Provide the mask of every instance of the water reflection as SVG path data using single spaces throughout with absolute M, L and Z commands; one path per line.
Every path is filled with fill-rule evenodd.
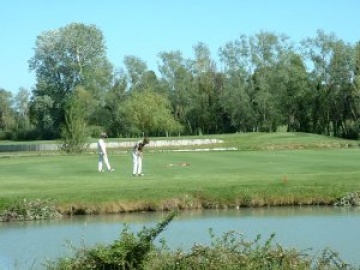
M 284 246 L 305 249 L 311 248 L 316 252 L 328 247 L 340 252 L 341 257 L 352 263 L 360 266 L 360 243 L 357 239 L 360 222 L 360 208 L 306 207 L 274 207 L 253 209 L 243 208 L 236 210 L 215 210 L 189 211 L 181 212 L 161 235 L 170 247 L 177 248 L 189 248 L 195 243 L 208 244 L 210 240 L 209 233 L 210 227 L 219 236 L 224 232 L 234 230 L 243 233 L 247 239 L 252 240 L 260 233 L 266 240 L 272 233 L 276 234 L 276 241 Z M 144 212 L 106 216 L 88 216 L 65 218 L 59 220 L 27 222 L 0 223 L 0 269 L 39 269 L 44 259 L 53 259 L 60 256 L 71 255 L 71 250 L 65 245 L 83 246 L 91 246 L 97 243 L 109 243 L 117 239 L 125 224 L 129 225 L 132 231 L 137 231 L 144 227 L 152 226 L 165 217 L 167 213 Z

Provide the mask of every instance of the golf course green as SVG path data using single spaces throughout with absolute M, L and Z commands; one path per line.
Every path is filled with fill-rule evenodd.
M 97 169 L 97 154 L 92 152 L 76 155 L 68 155 L 58 152 L 0 153 L 0 211 L 16 201 L 29 200 L 48 200 L 54 203 L 62 214 L 92 214 L 181 209 L 254 207 L 292 205 L 331 205 L 347 194 L 360 191 L 360 149 L 357 141 L 347 140 L 311 134 L 295 133 L 252 133 L 215 136 L 207 137 L 221 139 L 223 143 L 214 145 L 183 147 L 179 149 L 172 147 L 155 148 L 150 145 L 145 149 L 144 166 L 144 177 L 132 177 L 132 161 L 129 149 L 109 149 L 109 160 L 116 171 L 99 173 Z M 225 151 L 220 147 L 235 149 Z

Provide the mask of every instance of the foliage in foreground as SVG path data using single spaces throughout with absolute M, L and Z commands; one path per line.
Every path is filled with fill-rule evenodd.
M 164 241 L 159 249 L 152 243 L 155 239 L 175 217 L 175 213 L 172 213 L 151 229 L 144 228 L 136 235 L 129 232 L 127 227 L 122 231 L 120 239 L 107 246 L 99 245 L 91 249 L 83 248 L 78 250 L 73 258 L 61 258 L 57 261 L 47 263 L 47 270 L 85 270 L 92 269 L 113 270 L 117 269 L 122 270 L 128 269 L 161 270 L 174 269 L 178 270 L 197 269 L 213 270 L 218 269 L 274 269 L 329 270 L 337 269 L 348 270 L 356 269 L 355 267 L 347 264 L 339 257 L 337 253 L 327 249 L 317 256 L 313 256 L 306 252 L 283 248 L 280 244 L 273 244 L 275 234 L 263 243 L 260 235 L 253 241 L 247 241 L 241 234 L 234 232 L 229 232 L 218 238 L 210 231 L 212 242 L 207 246 L 195 244 L 189 251 L 177 250 L 173 251 L 167 247 Z
M 99 269 L 143 269 L 145 259 L 155 248 L 153 242 L 156 238 L 174 218 L 176 214 L 174 212 L 160 222 L 153 228 L 144 228 L 136 235 L 133 233 L 129 232 L 127 227 L 122 231 L 120 239 L 115 241 L 110 245 L 106 246 L 102 245 L 98 245 L 92 249 L 86 249 L 86 248 L 77 250 L 75 258 L 61 258 L 53 267 L 50 262 L 47 269 L 59 270 L 72 269 L 76 270 Z

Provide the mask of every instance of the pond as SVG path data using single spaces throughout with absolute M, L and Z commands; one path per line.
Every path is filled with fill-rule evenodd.
M 275 242 L 285 247 L 293 247 L 303 251 L 311 248 L 310 252 L 315 254 L 328 247 L 340 253 L 340 257 L 346 261 L 355 265 L 360 266 L 360 243 L 359 239 L 360 217 L 360 208 L 310 207 L 274 207 L 270 208 L 243 208 L 236 210 L 209 210 L 181 212 L 169 225 L 159 238 L 163 238 L 171 248 L 190 248 L 194 243 L 205 244 L 210 243 L 210 227 L 217 236 L 232 230 L 242 233 L 249 240 L 254 240 L 258 234 L 262 234 L 262 239 L 266 240 L 275 232 Z M 126 224 L 135 232 L 146 226 L 151 227 L 164 218 L 168 213 L 151 212 L 126 214 L 106 216 L 84 216 L 68 218 L 63 218 L 59 220 L 26 222 L 0 223 L 0 269 L 4 270 L 23 269 L 40 269 L 44 260 L 72 254 L 70 246 L 80 247 L 84 245 L 91 246 L 97 243 L 110 243 L 119 237 L 121 231 Z

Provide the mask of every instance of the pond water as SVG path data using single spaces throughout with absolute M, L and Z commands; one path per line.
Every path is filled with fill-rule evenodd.
M 181 212 L 169 225 L 159 238 L 163 238 L 171 248 L 190 248 L 194 243 L 205 244 L 210 243 L 210 227 L 217 236 L 232 230 L 242 233 L 249 240 L 254 240 L 258 234 L 262 234 L 262 239 L 266 240 L 275 232 L 275 242 L 285 247 L 292 247 L 302 250 L 310 249 L 315 254 L 328 247 L 340 253 L 341 258 L 354 265 L 360 266 L 360 240 L 359 236 L 360 224 L 360 208 L 308 207 L 274 207 L 270 208 L 263 208 L 231 210 L 209 210 Z M 134 233 L 145 226 L 151 227 L 164 218 L 168 213 L 150 213 L 140 213 L 105 216 L 86 216 L 67 218 L 63 218 L 59 220 L 26 222 L 0 223 L 0 270 L 27 269 L 41 269 L 44 260 L 72 254 L 70 246 L 80 247 L 84 245 L 91 246 L 97 243 L 110 243 L 119 238 L 120 233 L 126 223 Z

